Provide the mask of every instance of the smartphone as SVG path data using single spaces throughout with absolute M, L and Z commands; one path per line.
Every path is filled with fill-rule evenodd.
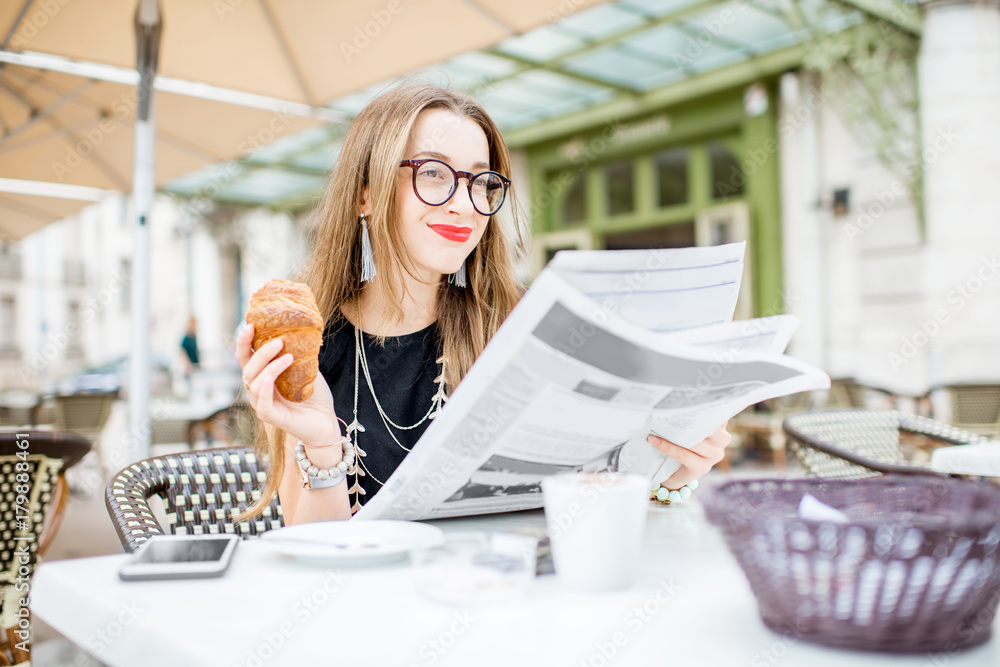
M 201 578 L 220 577 L 228 568 L 240 537 L 233 534 L 209 534 L 205 535 L 156 535 L 149 538 L 119 570 L 119 578 L 126 581 Z

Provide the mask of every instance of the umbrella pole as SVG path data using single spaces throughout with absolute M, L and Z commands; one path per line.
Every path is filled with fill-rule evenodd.
M 132 462 L 148 457 L 150 453 L 151 427 L 149 404 L 151 367 L 150 358 L 150 251 L 149 230 L 154 191 L 155 145 L 154 89 L 162 24 L 158 0 L 139 0 L 135 18 L 137 57 L 137 69 L 140 75 L 135 131 L 133 191 L 134 216 L 131 307 L 132 311 L 131 334 L 132 358 L 130 366 L 128 461 Z

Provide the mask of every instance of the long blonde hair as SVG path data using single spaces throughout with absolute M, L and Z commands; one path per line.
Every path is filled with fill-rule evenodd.
M 362 291 L 361 229 L 359 215 L 366 186 L 369 190 L 369 232 L 379 279 L 390 306 L 389 317 L 398 322 L 403 318 L 402 299 L 405 288 L 403 270 L 414 276 L 413 264 L 404 251 L 397 222 L 397 174 L 419 113 L 429 109 L 444 109 L 478 124 L 487 136 L 491 169 L 511 178 L 511 158 L 499 129 L 482 106 L 469 95 L 426 84 L 408 84 L 389 90 L 370 102 L 357 116 L 347 134 L 319 210 L 310 257 L 294 281 L 306 283 L 312 289 L 325 322 L 337 315 L 339 309 L 358 302 Z M 466 260 L 467 286 L 461 290 L 441 281 L 437 306 L 437 321 L 446 360 L 445 384 L 450 391 L 456 387 L 523 294 L 524 286 L 516 276 L 515 261 L 526 249 L 513 184 L 506 205 L 487 225 L 483 237 Z M 241 522 L 260 514 L 277 492 L 284 469 L 286 432 L 267 426 L 254 416 L 254 446 L 258 457 L 269 457 L 268 475 L 260 497 L 234 519 Z

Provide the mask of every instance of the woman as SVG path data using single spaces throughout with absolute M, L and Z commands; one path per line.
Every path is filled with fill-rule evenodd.
M 259 500 L 237 518 L 243 520 L 259 513 L 278 491 L 286 525 L 329 519 L 346 519 L 376 493 L 415 442 L 520 298 L 524 288 L 515 277 L 511 227 L 498 219 L 510 187 L 511 159 L 497 126 L 479 103 L 466 95 L 426 85 L 410 85 L 391 90 L 370 102 L 352 123 L 326 193 L 310 259 L 297 281 L 310 285 L 326 324 L 313 396 L 301 403 L 288 402 L 275 390 L 275 380 L 291 363 L 291 354 L 282 355 L 280 339 L 252 351 L 253 327 L 243 329 L 235 349 L 252 406 L 263 424 L 256 449 L 271 457 L 267 483 Z M 729 436 L 722 428 L 691 451 L 657 438 L 652 444 L 685 465 L 667 481 L 674 489 L 699 476 L 720 460 Z M 295 449 L 299 440 L 310 461 L 319 468 L 333 468 L 345 456 L 338 444 L 346 431 L 357 446 L 358 475 L 334 486 L 306 489 L 299 478 Z M 520 238 L 514 201 L 507 204 Z

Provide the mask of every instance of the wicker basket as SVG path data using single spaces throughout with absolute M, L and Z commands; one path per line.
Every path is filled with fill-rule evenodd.
M 815 643 L 848 648 L 903 653 L 946 651 L 950 653 L 981 644 L 989 639 L 1000 592 L 1000 490 L 954 478 L 888 477 L 860 480 L 747 480 L 725 483 L 702 499 L 709 520 L 722 529 L 728 545 L 747 576 L 765 624 L 777 632 Z M 846 523 L 801 519 L 797 507 L 806 493 L 849 516 Z

